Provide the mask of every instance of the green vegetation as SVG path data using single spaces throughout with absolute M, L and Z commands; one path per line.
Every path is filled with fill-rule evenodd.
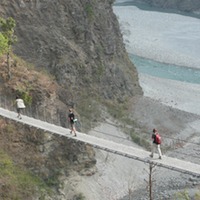
M 200 200 L 200 193 L 196 193 L 194 199 L 196 200 Z
M 99 105 L 97 99 L 95 101 L 95 95 L 93 94 L 88 93 L 90 92 L 86 92 L 81 94 L 80 93 L 79 97 L 81 100 L 80 102 L 79 100 L 78 110 L 77 110 L 80 115 L 82 120 L 80 120 L 84 122 L 83 126 L 82 124 L 76 124 L 80 126 L 81 127 L 76 127 L 82 130 L 80 131 L 86 132 L 92 128 L 93 127 L 93 123 L 95 123 L 100 120 L 101 113 Z M 93 100 L 92 98 L 88 98 L 88 95 L 93 96 Z
M 179 192 L 175 194 L 175 196 L 174 200 L 190 200 L 190 198 L 187 191 L 182 191 L 184 192 Z
M 8 124 L 3 128 L 5 128 L 5 132 L 8 133 L 9 133 L 8 138 L 12 135 L 16 128 L 13 124 Z
M 31 105 L 32 101 L 32 96 L 29 96 L 31 95 L 27 92 L 22 92 L 21 94 L 22 98 L 24 101 L 26 105 Z
M 2 33 L 0 33 L 0 56 L 1 56 L 8 51 L 8 42 L 7 38 L 4 37 Z
M 94 79 L 91 81 L 96 82 L 101 82 L 101 78 L 103 74 L 105 71 L 105 66 L 101 64 L 100 64 L 95 68 L 97 69 L 94 69 L 92 78 Z
M 189 195 L 188 191 L 185 190 L 177 193 L 176 193 L 174 198 L 172 199 L 177 200 L 190 200 L 191 199 Z M 196 193 L 194 199 L 195 200 L 200 200 L 200 193 Z
M 122 104 L 120 104 L 116 105 L 115 103 L 111 102 L 106 102 L 105 105 L 106 106 L 108 110 L 107 110 L 110 115 L 114 118 L 117 119 L 122 122 L 126 122 L 124 123 L 127 124 L 126 120 L 127 118 L 127 106 L 125 102 Z
M 85 200 L 85 198 L 83 194 L 81 193 L 77 194 L 79 195 L 75 195 L 73 199 L 76 200 Z
M 45 194 L 42 194 L 42 191 L 48 191 L 48 189 L 44 183 L 39 178 L 34 176 L 29 172 L 16 166 L 12 161 L 10 157 L 2 151 L 0 151 L 0 181 L 3 186 L 5 187 L 1 187 L 1 191 L 0 191 L 4 198 L 5 199 L 17 200 L 24 199 L 28 199 L 28 197 L 31 197 L 35 195 L 37 190 L 37 196 L 39 190 L 39 194 L 43 195 Z
M 47 71 L 49 70 L 44 67 L 39 68 L 41 69 L 35 69 L 34 67 L 35 71 L 37 71 L 46 76 L 50 79 L 50 80 L 55 81 L 56 79 L 55 75 L 50 73 L 51 72 Z
M 11 78 L 10 65 L 10 54 L 12 45 L 17 41 L 17 38 L 14 33 L 14 29 L 16 25 L 15 20 L 11 17 L 10 17 L 6 19 L 2 18 L 0 18 L 0 29 L 1 33 L 5 39 L 4 42 L 6 41 L 7 42 L 4 50 L 8 51 L 7 52 L 7 63 L 8 75 L 9 79 Z
M 60 184 L 59 177 L 61 173 L 60 169 L 55 169 L 57 168 L 53 169 L 52 168 L 51 176 L 47 178 L 49 179 L 46 180 L 46 184 L 50 187 L 54 187 L 55 186 L 56 187 Z
M 6 19 L 0 18 L 0 22 L 1 32 L 3 35 L 8 41 L 8 45 L 10 46 L 14 44 L 17 40 L 16 36 L 14 34 L 14 29 L 16 25 L 15 20 L 11 17 L 10 17 Z
M 141 146 L 147 149 L 148 150 L 152 149 L 151 148 L 151 146 L 148 140 L 144 139 L 141 134 L 136 132 L 132 129 L 130 132 L 130 134 L 132 141 Z
M 29 91 L 19 90 L 16 91 L 16 92 L 24 101 L 25 105 L 31 105 L 32 103 L 32 97 L 29 93 Z
M 25 66 L 29 69 L 33 69 L 32 70 L 34 69 L 35 71 L 35 66 L 32 64 L 24 60 L 11 52 L 12 53 L 11 56 L 13 60 L 13 64 L 15 67 L 20 66 Z
M 88 20 L 92 20 L 94 17 L 94 12 L 91 4 L 87 3 L 85 7 L 85 11 L 87 15 L 87 17 L 90 19 Z

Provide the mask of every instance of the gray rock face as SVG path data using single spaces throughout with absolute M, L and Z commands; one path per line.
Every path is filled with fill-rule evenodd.
M 14 52 L 23 58 L 41 68 L 42 67 L 47 69 L 55 76 L 58 83 L 66 89 L 66 94 L 70 95 L 70 91 L 73 91 L 74 96 L 78 95 L 78 91 L 84 91 L 100 95 L 106 99 L 122 102 L 129 97 L 143 93 L 138 83 L 138 77 L 135 68 L 128 58 L 122 39 L 122 36 L 119 29 L 119 25 L 115 15 L 113 14 L 112 7 L 113 0 L 104 1 L 100 0 L 93 1 L 89 0 L 85 1 L 75 0 L 10 0 L 10 1 L 0 1 L 0 12 L 3 17 L 12 17 L 17 21 L 16 32 L 18 38 L 18 42 L 14 48 Z

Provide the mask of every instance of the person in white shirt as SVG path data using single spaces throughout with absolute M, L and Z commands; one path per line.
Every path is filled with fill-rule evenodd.
M 20 119 L 22 119 L 21 115 L 22 109 L 26 108 L 25 107 L 25 105 L 23 99 L 19 98 L 19 96 L 16 96 L 16 107 L 18 115 L 16 116 Z

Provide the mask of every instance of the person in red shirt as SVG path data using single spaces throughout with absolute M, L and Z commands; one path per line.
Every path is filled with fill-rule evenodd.
M 159 159 L 162 159 L 162 153 L 160 147 L 161 142 L 161 138 L 159 134 L 157 129 L 154 128 L 153 130 L 152 139 L 152 145 L 150 157 L 154 158 L 153 157 L 154 153 L 156 148 L 157 148 L 159 156 Z

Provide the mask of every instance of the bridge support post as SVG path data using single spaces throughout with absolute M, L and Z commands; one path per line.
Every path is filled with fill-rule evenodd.
M 153 184 L 152 175 L 153 169 L 153 165 L 151 162 L 149 165 L 149 200 L 153 200 L 152 189 Z
M 155 171 L 156 164 L 154 163 L 149 163 L 149 178 L 148 182 L 149 192 L 149 200 L 153 200 L 153 184 L 155 181 L 153 178 L 153 174 Z

